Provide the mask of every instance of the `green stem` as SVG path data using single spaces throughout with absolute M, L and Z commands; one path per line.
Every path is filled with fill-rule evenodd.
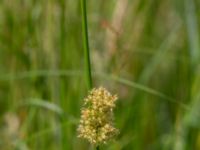
M 86 0 L 81 0 L 82 20 L 82 34 L 83 42 L 84 50 L 85 66 L 86 71 L 84 72 L 86 72 L 85 77 L 86 75 L 86 80 L 88 89 L 91 89 L 92 87 L 92 79 L 91 70 L 90 55 L 89 45 L 88 34 L 87 16 L 86 4 Z
M 97 145 L 96 150 L 100 150 L 100 147 L 98 146 Z

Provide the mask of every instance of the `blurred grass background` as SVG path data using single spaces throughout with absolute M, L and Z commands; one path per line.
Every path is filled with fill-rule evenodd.
M 90 41 L 93 81 L 95 86 L 103 86 L 113 93 L 118 94 L 119 99 L 115 113 L 116 128 L 120 129 L 120 135 L 114 140 L 100 149 L 116 150 L 200 150 L 200 144 L 200 15 L 200 1 L 195 0 L 103 0 L 101 1 L 87 1 L 88 11 L 89 37 Z M 87 94 L 84 76 L 84 60 L 82 38 L 80 1 L 66 0 L 39 0 L 0 0 L 0 150 L 87 150 L 92 148 L 87 142 L 77 138 L 76 128 L 80 117 L 80 109 L 83 103 L 83 99 Z

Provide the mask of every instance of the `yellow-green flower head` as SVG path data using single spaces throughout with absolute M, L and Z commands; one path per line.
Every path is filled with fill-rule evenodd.
M 117 129 L 113 127 L 113 109 L 115 106 L 115 101 L 117 100 L 117 96 L 115 94 L 114 96 L 109 93 L 105 88 L 101 87 L 99 88 L 95 88 L 91 90 L 87 98 L 84 99 L 84 105 L 81 112 L 81 118 L 80 123 L 78 127 L 78 137 L 84 138 L 88 140 L 91 144 L 98 145 L 102 143 L 106 143 L 107 141 L 111 139 L 118 133 Z

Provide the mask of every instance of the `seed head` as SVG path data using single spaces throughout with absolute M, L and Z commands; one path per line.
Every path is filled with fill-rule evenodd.
M 95 88 L 90 91 L 88 96 L 84 100 L 84 105 L 81 111 L 81 116 L 80 123 L 77 130 L 78 130 L 78 137 L 80 137 L 88 140 L 91 144 L 98 145 L 102 143 L 105 143 L 116 135 L 117 135 L 118 131 L 117 129 L 113 127 L 113 109 L 115 106 L 115 101 L 117 100 L 117 96 L 115 94 L 114 96 L 109 93 L 105 88 L 101 87 L 99 88 Z

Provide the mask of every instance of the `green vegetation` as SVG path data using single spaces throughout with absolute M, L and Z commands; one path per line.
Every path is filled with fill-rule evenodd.
M 94 149 L 88 142 L 77 138 L 77 128 L 80 117 L 80 110 L 83 103 L 83 98 L 87 95 L 88 89 L 92 83 L 89 76 L 91 68 L 87 64 L 91 63 L 93 87 L 103 86 L 113 93 L 117 93 L 119 98 L 115 111 L 115 126 L 121 131 L 115 140 L 100 146 L 100 150 L 200 150 L 200 2 L 196 0 L 133 0 L 87 1 L 88 34 L 90 47 L 90 60 L 85 58 L 89 56 L 84 51 L 86 40 L 82 40 L 83 18 L 81 1 L 67 0 L 39 0 L 0 0 L 0 138 L 0 150 L 90 150 Z

